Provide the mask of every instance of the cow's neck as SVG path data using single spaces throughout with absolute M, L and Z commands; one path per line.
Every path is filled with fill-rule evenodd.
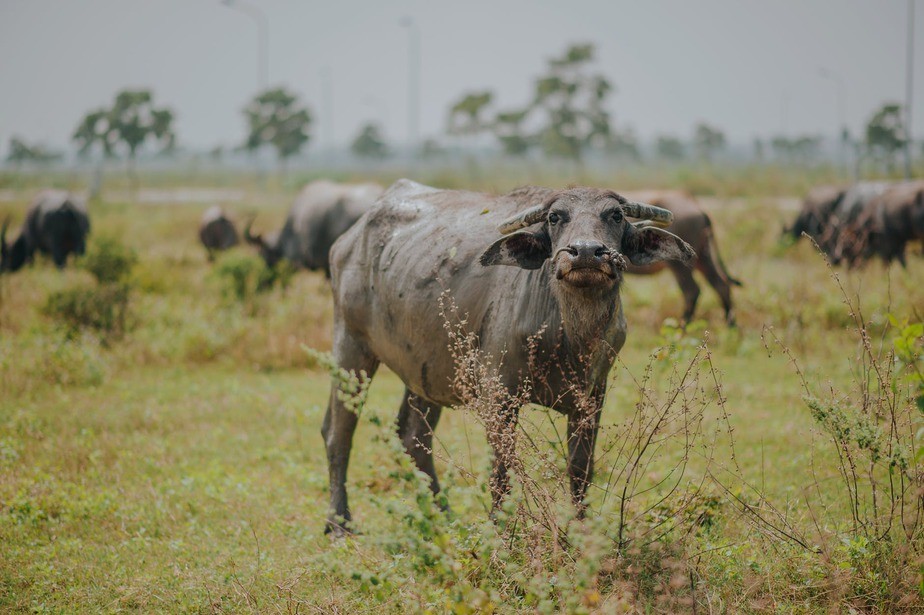
M 561 311 L 562 325 L 564 336 L 563 350 L 567 361 L 586 381 L 595 382 L 606 375 L 624 341 L 626 324 L 623 315 L 618 286 L 604 291 L 574 291 L 564 288 L 556 288 L 555 293 Z

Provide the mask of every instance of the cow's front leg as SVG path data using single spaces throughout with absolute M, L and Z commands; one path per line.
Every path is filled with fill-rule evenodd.
M 497 511 L 510 491 L 509 471 L 518 469 L 518 463 L 516 445 L 516 434 L 518 413 L 519 407 L 503 408 L 486 427 L 488 440 L 494 454 L 492 471 L 490 481 L 492 500 L 491 516 L 494 517 Z
M 568 414 L 568 468 L 572 498 L 578 513 L 578 518 L 583 518 L 586 510 L 586 504 L 585 500 L 587 489 L 593 477 L 594 452 L 602 406 L 602 398 L 596 397 L 589 401 L 581 407 L 575 408 Z

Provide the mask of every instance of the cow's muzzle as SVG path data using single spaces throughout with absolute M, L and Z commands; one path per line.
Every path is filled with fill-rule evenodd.
M 554 257 L 556 279 L 579 288 L 602 286 L 610 286 L 619 281 L 622 271 L 627 268 L 628 263 L 625 257 L 617 251 L 597 242 L 575 242 L 558 250 Z

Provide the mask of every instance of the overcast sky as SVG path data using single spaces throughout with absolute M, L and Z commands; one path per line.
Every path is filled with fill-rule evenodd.
M 364 121 L 380 120 L 388 140 L 407 140 L 409 29 L 399 22 L 410 16 L 419 30 L 422 50 L 420 128 L 423 136 L 439 136 L 444 130 L 448 106 L 467 90 L 492 89 L 501 108 L 525 104 L 547 60 L 575 42 L 593 42 L 598 50 L 597 68 L 618 88 L 609 105 L 617 128 L 633 127 L 643 138 L 666 133 L 688 138 L 696 121 L 713 123 L 738 142 L 772 134 L 835 133 L 838 122 L 836 83 L 817 74 L 823 66 L 845 81 L 847 124 L 856 135 L 881 102 L 905 100 L 907 0 L 652 0 L 642 1 L 410 0 L 249 0 L 264 12 L 269 22 L 269 83 L 294 89 L 313 110 L 316 120 L 312 147 L 351 141 Z M 58 148 L 66 146 L 77 121 L 86 111 L 110 102 L 116 91 L 126 87 L 152 88 L 157 102 L 174 108 L 179 142 L 194 149 L 237 144 L 243 139 L 242 107 L 257 89 L 257 27 L 245 13 L 214 0 L 0 0 L 0 152 L 13 135 Z M 917 2 L 913 129 L 924 136 L 924 3 Z M 331 75 L 333 116 L 324 112 L 324 71 Z

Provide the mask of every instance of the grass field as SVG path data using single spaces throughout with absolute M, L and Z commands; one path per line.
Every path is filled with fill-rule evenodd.
M 814 416 L 805 399 L 814 396 L 851 419 L 869 399 L 881 399 L 899 415 L 913 405 L 912 386 L 888 354 L 899 331 L 889 320 L 920 322 L 924 319 L 924 259 L 914 255 L 907 270 L 874 264 L 834 280 L 823 259 L 804 243 L 784 250 L 777 242 L 782 221 L 791 216 L 777 197 L 730 195 L 719 189 L 705 203 L 713 217 L 725 262 L 745 286 L 735 293 L 739 328 L 726 328 L 717 299 L 704 282 L 697 320 L 685 333 L 669 324 L 681 311 L 681 295 L 670 275 L 628 278 L 623 293 L 630 329 L 608 396 L 589 521 L 569 520 L 560 477 L 562 418 L 539 409 L 524 410 L 523 431 L 536 446 L 523 446 L 535 474 L 512 499 L 510 519 L 526 519 L 549 498 L 559 536 L 534 528 L 496 526 L 487 519 L 489 451 L 478 419 L 463 410 L 444 412 L 436 450 L 452 514 L 435 512 L 389 434 L 404 387 L 384 368 L 373 382 L 356 438 L 348 486 L 360 536 L 334 542 L 323 535 L 327 501 L 326 457 L 319 432 L 331 379 L 303 348 L 330 349 L 331 295 L 321 274 L 298 272 L 287 288 L 235 298 L 217 269 L 248 256 L 246 247 L 210 266 L 196 240 L 196 223 L 208 203 L 142 205 L 105 201 L 92 204 L 93 238 L 115 237 L 135 248 L 139 259 L 130 277 L 129 330 L 121 337 L 65 328 L 45 307 L 51 293 L 95 284 L 79 267 L 58 272 L 47 261 L 0 279 L 0 607 L 13 612 L 492 612 L 847 612 L 911 612 L 922 609 L 921 555 L 921 460 L 912 460 L 908 475 L 917 477 L 887 529 L 870 510 L 867 484 L 894 485 L 897 474 L 880 463 L 903 446 L 913 447 L 920 413 L 890 431 L 889 415 L 873 413 L 872 438 L 884 445 L 877 462 L 861 468 L 853 507 L 843 462 L 845 451 L 830 438 L 832 420 Z M 617 445 L 633 428 L 647 365 L 652 408 L 662 408 L 681 389 L 675 424 L 701 417 L 700 438 L 689 447 L 670 438 L 646 455 L 642 471 L 631 480 L 638 514 L 625 529 L 633 537 L 655 526 L 673 529 L 659 541 L 611 542 L 620 497 L 607 477 L 620 476 L 626 459 Z M 247 187 L 245 199 L 228 207 L 240 220 L 257 211 L 260 228 L 272 228 L 284 219 L 289 192 L 265 196 Z M 31 193 L 7 179 L 14 201 L 0 203 L 0 215 L 20 220 Z M 660 493 L 680 458 L 686 461 L 676 496 Z M 863 318 L 871 352 L 866 352 L 852 312 Z M 875 378 L 875 367 L 890 369 L 885 390 Z M 686 389 L 675 378 L 692 364 Z

